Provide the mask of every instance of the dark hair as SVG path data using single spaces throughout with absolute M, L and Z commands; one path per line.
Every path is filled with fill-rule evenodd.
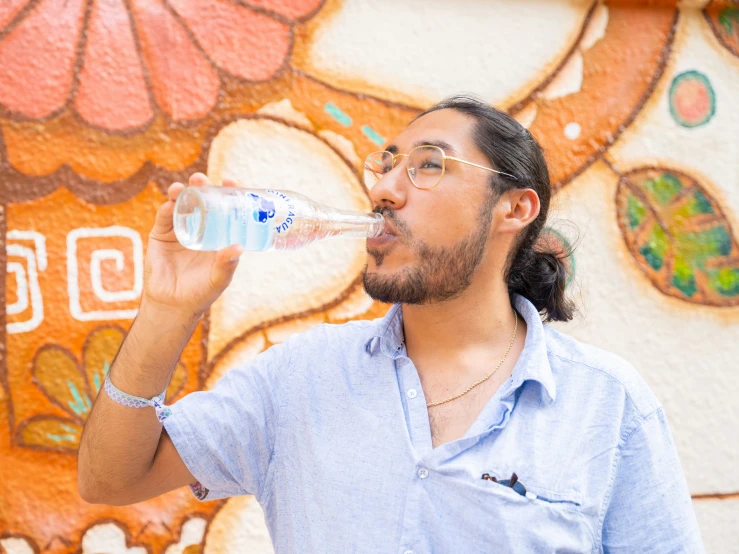
M 539 240 L 547 218 L 552 192 L 549 173 L 542 148 L 527 129 L 509 115 L 472 96 L 458 95 L 444 99 L 415 118 L 438 110 L 451 109 L 475 118 L 474 138 L 476 145 L 489 159 L 494 169 L 513 175 L 516 179 L 498 174 L 492 174 L 491 181 L 495 202 L 507 191 L 516 188 L 530 188 L 536 192 L 540 201 L 540 214 L 519 236 L 508 257 L 505 277 L 510 295 L 517 293 L 529 299 L 543 316 L 544 321 L 567 321 L 573 318 L 575 308 L 573 302 L 564 296 L 568 277 L 566 261 L 572 254 L 568 246 L 563 245 L 564 251 L 557 250 Z

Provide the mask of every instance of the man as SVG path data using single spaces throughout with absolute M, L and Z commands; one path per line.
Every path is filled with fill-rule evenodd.
M 164 390 L 180 353 L 200 317 L 230 282 L 242 248 L 234 245 L 215 254 L 184 250 L 172 232 L 173 201 L 184 185 L 174 184 L 158 213 L 147 251 L 145 289 L 139 313 L 110 371 L 110 384 L 98 396 L 84 432 L 79 455 L 79 484 L 82 497 L 91 502 L 121 505 L 139 502 L 188 484 L 201 501 L 252 493 L 263 506 L 276 552 L 444 552 L 702 552 L 703 548 L 686 485 L 661 404 L 631 366 L 618 357 L 558 333 L 541 320 L 571 320 L 574 306 L 564 296 L 567 273 L 564 257 L 540 241 L 552 191 L 541 147 L 513 118 L 474 99 L 455 96 L 417 117 L 383 152 L 371 154 L 363 166 L 373 202 L 388 222 L 386 235 L 367 241 L 366 291 L 372 298 L 395 304 L 384 319 L 318 327 L 267 350 L 249 366 L 230 370 L 211 391 L 192 393 L 169 408 L 137 409 L 131 395 L 148 400 Z M 194 175 L 191 185 L 207 184 L 206 176 Z

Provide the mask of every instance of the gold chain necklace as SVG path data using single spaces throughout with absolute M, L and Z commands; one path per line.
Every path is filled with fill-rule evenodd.
M 451 397 L 445 400 L 433 403 L 427 404 L 427 408 L 433 407 L 450 402 L 466 394 L 476 387 L 484 382 L 494 375 L 502 365 L 506 359 L 509 352 L 515 340 L 517 330 L 518 318 L 517 314 L 514 309 L 515 322 L 513 336 L 503 357 L 497 366 L 492 372 L 482 379 L 478 381 L 461 393 Z

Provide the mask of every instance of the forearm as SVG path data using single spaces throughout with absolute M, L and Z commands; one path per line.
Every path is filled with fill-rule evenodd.
M 158 421 L 153 408 L 131 408 L 115 403 L 102 388 L 95 401 L 81 438 L 78 460 L 79 486 L 83 497 L 90 499 L 114 499 L 143 478 L 151 468 L 162 433 L 162 424 Z M 197 324 L 198 318 L 181 316 L 150 306 L 143 305 L 110 369 L 110 379 L 117 388 L 129 394 L 151 399 L 166 389 L 179 356 Z

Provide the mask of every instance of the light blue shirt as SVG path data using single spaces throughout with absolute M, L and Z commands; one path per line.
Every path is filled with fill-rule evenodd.
M 253 493 L 263 508 L 276 553 L 488 553 L 615 552 L 632 554 L 704 551 L 690 497 L 662 406 L 633 368 L 621 358 L 575 340 L 543 324 L 533 304 L 518 295 L 514 304 L 528 326 L 525 345 L 511 376 L 491 398 L 463 438 L 433 448 L 424 393 L 415 367 L 404 350 L 401 306 L 394 306 L 383 319 L 321 326 L 267 350 L 248 366 L 230 370 L 211 391 L 194 392 L 177 402 L 163 424 L 184 462 L 201 485 L 193 490 L 202 501 Z M 510 478 L 515 471 L 527 495 L 492 480 Z

